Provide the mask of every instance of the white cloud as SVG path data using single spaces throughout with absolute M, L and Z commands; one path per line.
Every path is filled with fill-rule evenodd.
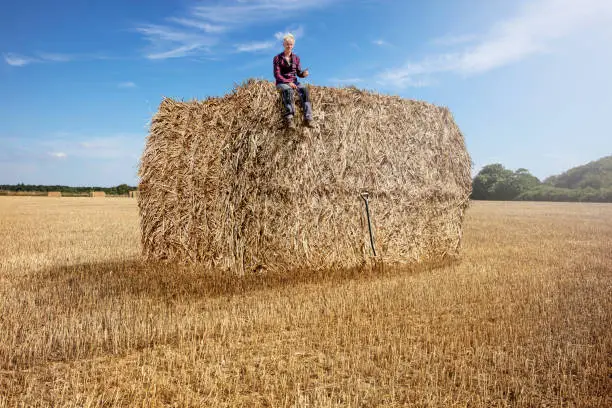
M 115 134 L 98 136 L 94 135 L 68 134 L 61 136 L 53 137 L 40 143 L 53 151 L 59 151 L 71 157 L 94 159 L 107 159 L 130 158 L 135 155 L 139 156 L 144 145 L 144 135 L 136 134 Z
M 41 52 L 37 54 L 39 56 L 41 61 L 56 62 L 67 62 L 72 61 L 76 57 L 72 55 L 53 53 L 49 53 Z
M 304 33 L 304 29 L 301 25 L 293 29 L 288 29 L 284 31 L 280 31 L 275 33 L 274 36 L 277 40 L 282 41 L 285 35 L 290 34 L 294 36 L 296 40 L 303 37 Z
M 441 37 L 435 38 L 430 41 L 431 44 L 439 46 L 452 46 L 464 44 L 476 41 L 479 38 L 473 34 L 464 34 L 462 35 L 446 35 Z
M 340 0 L 291 0 L 276 2 L 269 0 L 233 0 L 210 5 L 200 3 L 189 8 L 183 15 L 165 18 L 166 24 L 147 24 L 138 26 L 134 29 L 143 35 L 150 46 L 145 52 L 146 57 L 152 59 L 174 58 L 198 55 L 210 55 L 214 47 L 219 44 L 222 36 L 230 34 L 235 31 L 241 31 L 252 25 L 290 19 L 306 11 L 324 7 Z M 271 48 L 274 44 L 267 41 L 247 41 L 236 45 L 236 52 L 251 52 Z M 300 26 L 290 29 L 296 38 L 303 36 L 304 28 Z M 280 31 L 274 34 L 277 39 L 286 33 Z
M 261 42 L 253 42 L 244 44 L 240 44 L 236 45 L 236 52 L 253 52 L 271 49 L 275 44 L 271 41 L 263 41 Z
M 135 82 L 127 81 L 126 82 L 122 82 L 118 84 L 118 87 L 121 88 L 135 88 L 136 86 Z
M 160 59 L 177 58 L 195 55 L 199 49 L 206 49 L 200 44 L 196 43 L 194 44 L 184 45 L 179 47 L 168 50 L 163 52 L 151 53 L 147 55 L 147 58 L 152 59 Z
M 430 75 L 442 73 L 453 73 L 463 75 L 472 75 L 486 72 L 507 65 L 518 62 L 533 55 L 550 51 L 556 42 L 577 32 L 581 29 L 603 23 L 609 25 L 612 21 L 612 0 L 586 0 L 579 2 L 572 0 L 541 0 L 536 3 L 529 3 L 521 9 L 517 16 L 499 22 L 491 27 L 487 34 L 477 39 L 472 46 L 467 47 L 461 51 L 450 53 L 429 55 L 416 62 L 409 61 L 400 67 L 383 71 L 379 76 L 379 83 L 384 86 L 405 87 L 431 81 Z
M 33 184 L 102 185 L 115 185 L 126 182 L 131 183 L 136 182 L 138 160 L 144 149 L 146 131 L 141 133 L 93 135 L 60 131 L 36 136 L 19 137 L 15 136 L 9 137 L 0 135 L 0 177 L 7 183 L 23 182 Z
M 291 17 L 305 10 L 320 8 L 334 2 L 334 0 L 319 0 L 281 1 L 259 0 L 253 0 L 251 1 L 230 1 L 215 5 L 200 5 L 193 8 L 193 16 L 197 18 L 214 24 L 239 25 L 244 25 L 266 21 L 270 21 L 283 20 Z
M 255 52 L 259 51 L 268 50 L 272 48 L 276 45 L 276 41 L 256 41 L 252 42 L 246 43 L 236 45 L 236 52 Z M 274 34 L 274 38 L 280 42 L 286 34 L 290 33 L 294 36 L 296 40 L 303 37 L 304 33 L 304 29 L 301 25 L 295 28 L 277 32 Z
M 145 35 L 145 37 L 151 45 L 150 49 L 145 56 L 150 59 L 159 59 L 176 58 L 190 56 L 206 50 L 217 42 L 216 38 L 208 34 L 186 30 L 182 28 L 175 28 L 164 26 L 151 24 L 139 27 L 136 30 Z
M 37 60 L 30 57 L 28 57 L 12 53 L 7 53 L 9 54 L 3 54 L 4 59 L 7 64 L 12 66 L 21 67 L 37 61 Z
M 108 57 L 96 54 L 71 54 L 73 55 L 66 54 L 42 52 L 37 52 L 36 57 L 21 55 L 13 53 L 3 54 L 5 61 L 9 65 L 21 67 L 33 63 L 51 63 L 68 62 L 78 60 L 86 60 L 107 59 Z
M 373 40 L 372 43 L 378 46 L 388 46 L 390 45 L 387 41 L 380 39 L 376 39 L 378 40 Z
M 196 20 L 185 18 L 181 18 L 171 17 L 166 20 L 179 24 L 186 27 L 196 28 L 201 30 L 207 33 L 220 33 L 225 31 L 228 29 L 224 26 L 220 25 L 215 25 L 208 23 Z

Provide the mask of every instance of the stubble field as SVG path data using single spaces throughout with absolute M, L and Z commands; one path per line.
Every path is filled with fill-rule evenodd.
M 612 406 L 612 204 L 472 203 L 465 222 L 463 260 L 431 270 L 381 268 L 374 270 L 301 271 L 291 274 L 262 273 L 233 278 L 195 267 L 141 261 L 137 207 L 134 199 L 0 197 L 0 406 L 266 406 L 309 407 L 408 406 L 531 407 Z

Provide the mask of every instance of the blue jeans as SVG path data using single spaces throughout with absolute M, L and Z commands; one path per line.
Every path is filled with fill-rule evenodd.
M 287 119 L 292 119 L 295 114 L 295 109 L 293 101 L 294 99 L 293 88 L 287 84 L 277 84 L 277 89 L 281 91 L 284 110 L 284 117 Z M 300 96 L 301 103 L 304 111 L 305 120 L 312 120 L 312 109 L 308 89 L 301 84 L 297 84 L 297 90 Z

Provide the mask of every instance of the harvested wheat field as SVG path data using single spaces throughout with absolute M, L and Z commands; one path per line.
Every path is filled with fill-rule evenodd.
M 141 260 L 138 207 L 135 199 L 93 200 L 86 198 L 0 197 L 0 366 L 0 406 L 78 406 L 361 407 L 426 406 L 449 407 L 604 407 L 612 404 L 612 205 L 475 202 L 466 211 L 461 261 L 426 270 L 404 268 L 306 270 L 290 274 L 269 270 L 233 276 L 198 265 L 177 265 Z
M 316 124 L 313 129 L 298 124 L 296 131 L 283 130 L 278 94 L 273 83 L 261 80 L 250 80 L 223 97 L 185 103 L 165 98 L 154 117 L 140 165 L 139 204 L 141 219 L 143 252 L 150 259 L 172 259 L 199 263 L 228 272 L 248 273 L 260 269 L 279 271 L 357 267 L 377 260 L 390 264 L 420 264 L 440 262 L 458 255 L 464 214 L 471 188 L 470 161 L 463 138 L 448 109 L 426 103 L 354 89 L 309 86 Z M 368 193 L 368 210 L 363 196 Z M 369 225 L 366 210 L 371 214 Z

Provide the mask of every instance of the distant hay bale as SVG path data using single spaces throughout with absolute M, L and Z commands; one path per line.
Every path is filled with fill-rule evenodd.
M 49 191 L 47 194 L 48 197 L 60 197 L 62 196 L 61 192 L 57 191 Z
M 132 190 L 134 191 L 129 191 L 129 197 L 132 198 L 138 198 L 139 194 L 139 191 L 137 190 Z
M 106 195 L 104 191 L 93 191 L 90 193 L 90 197 L 105 197 Z
M 448 109 L 421 102 L 356 90 L 310 86 L 316 124 L 314 129 L 305 128 L 299 119 L 296 131 L 283 130 L 276 88 L 271 82 L 251 80 L 224 97 L 186 103 L 164 98 L 153 120 L 140 165 L 139 206 L 143 252 L 148 258 L 207 263 L 211 267 L 242 273 L 262 268 L 279 269 L 350 267 L 366 264 L 375 259 L 387 263 L 409 263 L 433 262 L 458 255 L 462 232 L 462 223 L 471 188 L 471 163 L 463 138 Z M 363 192 L 369 193 L 369 206 L 376 257 L 371 246 Z

